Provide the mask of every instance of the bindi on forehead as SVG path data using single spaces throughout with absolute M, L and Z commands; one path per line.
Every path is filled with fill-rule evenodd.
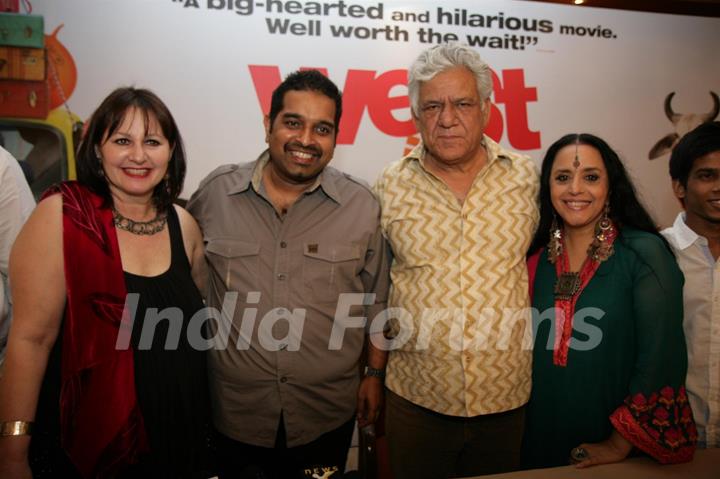
M 579 170 L 578 169 L 581 165 L 579 157 L 579 138 L 576 138 L 575 146 L 574 159 L 572 164 L 575 171 Z

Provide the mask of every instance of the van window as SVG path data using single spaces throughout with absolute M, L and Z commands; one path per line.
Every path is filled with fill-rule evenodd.
M 50 186 L 67 178 L 67 163 L 66 146 L 64 138 L 60 131 L 51 126 L 22 121 L 10 121 L 3 119 L 0 123 L 0 145 L 8 151 L 19 161 L 27 180 L 36 199 Z

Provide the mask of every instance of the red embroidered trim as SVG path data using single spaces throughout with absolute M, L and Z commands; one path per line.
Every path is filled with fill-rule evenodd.
M 553 364 L 559 366 L 565 367 L 567 364 L 567 360 L 573 327 L 573 319 L 578 298 L 593 276 L 601 264 L 588 257 L 583 264 L 580 273 L 581 284 L 576 294 L 570 300 L 565 300 L 555 299 L 556 312 L 559 309 L 562 314 L 556 317 L 555 338 L 553 356 Z M 565 272 L 569 270 L 569 259 L 566 251 L 563 249 L 562 255 L 556 262 L 556 274 L 558 278 Z
M 567 363 L 569 347 L 573 328 L 573 321 L 577 301 L 582 292 L 596 272 L 603 260 L 594 260 L 591 256 L 587 256 L 579 274 L 581 284 L 577 292 L 569 299 L 555 299 L 555 305 L 556 313 L 559 309 L 560 315 L 556 314 L 553 359 L 553 365 L 565 367 Z M 562 274 L 569 270 L 569 259 L 566 248 L 563 247 L 559 258 L 555 261 L 556 273 L 556 278 L 561 278 Z M 610 228 L 605 232 L 606 237 L 605 242 L 608 247 L 612 246 L 618 234 L 616 226 L 612 223 Z M 564 246 L 564 240 L 561 235 L 559 240 Z
M 617 431 L 634 445 L 663 464 L 687 462 L 693 458 L 698 435 L 684 386 L 680 387 L 676 396 L 672 387 L 666 386 L 659 393 L 653 392 L 648 399 L 643 394 L 639 393 L 625 399 L 624 404 L 611 414 L 610 420 Z
M 534 294 L 534 282 L 536 274 L 539 261 L 543 248 L 541 248 L 533 254 L 527 258 L 528 277 L 529 283 L 529 295 L 531 304 Z

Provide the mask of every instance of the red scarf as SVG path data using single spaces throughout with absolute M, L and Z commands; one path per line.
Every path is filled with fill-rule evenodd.
M 573 327 L 573 322 L 577 300 L 598 269 L 601 261 L 593 260 L 589 255 L 584 262 L 579 273 L 580 285 L 578 290 L 570 299 L 560 299 L 556 297 L 555 302 L 556 314 L 555 335 L 553 355 L 553 365 L 564 367 L 567 365 L 569 348 Z M 555 262 L 556 274 L 557 278 L 569 270 L 569 258 L 565 247 Z M 613 225 L 607 233 L 605 242 L 608 246 L 612 245 L 617 235 L 617 230 Z
M 115 348 L 123 313 L 126 291 L 117 237 L 110 208 L 103 206 L 104 200 L 76 182 L 66 182 L 47 191 L 45 196 L 60 192 L 63 197 L 63 238 L 67 301 L 64 318 L 62 343 L 60 409 L 61 445 L 83 477 L 102 477 L 112 475 L 125 465 L 137 462 L 139 453 L 149 449 L 135 388 L 133 349 L 119 350 Z

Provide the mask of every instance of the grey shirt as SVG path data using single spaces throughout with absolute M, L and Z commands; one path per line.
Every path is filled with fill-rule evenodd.
M 355 414 L 359 381 L 359 362 L 370 321 L 386 307 L 389 276 L 387 247 L 379 228 L 380 208 L 367 186 L 331 167 L 326 167 L 316 181 L 281 217 L 273 208 L 262 183 L 262 170 L 269 158 L 266 150 L 256 162 L 219 167 L 205 179 L 186 206 L 203 230 L 209 270 L 207 304 L 220 310 L 225 300 L 225 315 L 232 318 L 213 330 L 216 343 L 209 356 L 210 383 L 214 424 L 220 432 L 237 441 L 264 447 L 273 447 L 282 411 L 289 448 L 305 444 L 348 421 Z M 345 309 L 337 303 L 340 293 L 361 293 L 349 302 L 356 305 Z M 350 312 L 344 316 L 368 317 L 365 329 L 362 320 L 336 319 L 336 309 Z M 223 347 L 223 324 L 227 332 L 227 348 Z M 232 293 L 237 293 L 237 303 L 233 310 Z M 336 325 L 334 341 L 330 338 Z

